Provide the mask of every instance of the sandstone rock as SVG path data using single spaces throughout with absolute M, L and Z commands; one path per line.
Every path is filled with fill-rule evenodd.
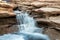
M 18 31 L 18 28 L 16 24 L 17 24 L 16 17 L 8 17 L 6 18 L 0 18 L 0 34 L 12 33 Z
M 39 18 L 41 19 L 36 18 L 36 21 L 41 22 L 46 22 L 46 23 L 51 21 L 43 18 Z
M 31 11 L 38 13 L 36 14 L 42 14 L 47 18 L 51 16 L 57 15 L 56 16 L 60 14 L 60 9 L 56 8 L 52 8 L 46 7 L 41 7 L 43 8 L 36 9 Z
M 15 12 L 14 14 L 13 9 L 14 8 L 17 6 L 15 4 L 11 4 L 4 1 L 0 1 L 0 34 L 10 33 L 15 32 L 19 29 L 16 28 L 19 28 L 15 25 L 17 24 Z
M 13 9 L 11 8 L 6 8 L 0 7 L 0 11 L 6 11 L 13 12 Z
M 32 4 L 28 2 L 23 2 L 19 4 L 29 6 Z M 19 6 L 19 5 L 18 4 L 18 6 Z
M 60 24 L 60 18 L 59 20 L 60 16 L 55 16 L 57 17 L 49 17 L 49 20 L 55 23 Z
M 48 28 L 48 29 L 45 30 L 45 32 L 48 36 L 49 34 L 50 40 L 60 40 L 60 31 L 56 31 L 58 30 Z
M 37 2 L 32 2 L 31 4 L 32 6 L 41 8 L 42 7 L 47 6 L 47 4 L 40 2 L 39 2 L 35 1 Z
M 22 10 L 30 10 L 30 11 L 35 7 L 31 6 L 19 6 L 19 9 Z
M 45 12 L 51 12 L 60 11 L 60 9 L 56 8 L 48 8 L 50 7 L 46 8 L 48 7 L 43 8 L 45 7 L 39 9 Z
M 3 34 L 13 33 L 18 31 L 18 29 L 17 25 L 11 25 L 13 26 L 2 28 L 0 28 L 0 35 Z
M 16 16 L 13 11 L 13 7 L 14 8 L 17 6 L 14 4 L 8 3 L 5 1 L 0 1 L 0 18 L 5 17 L 7 17 Z
M 17 6 L 15 4 L 7 3 L 5 2 L 6 3 L 3 2 L 2 4 L 0 1 L 0 7 L 11 8 L 15 8 Z
M 4 11 L 0 11 L 0 18 L 5 17 L 7 17 L 16 16 L 14 12 Z
M 52 8 L 46 7 L 41 7 L 43 8 L 36 9 L 33 11 L 40 12 L 38 11 L 48 12 L 57 12 L 55 11 L 59 12 L 60 10 L 60 9 L 56 8 Z M 53 13 L 53 14 L 54 14 L 55 13 Z
M 17 17 L 8 17 L 4 18 L 0 18 L 0 25 L 7 25 L 8 26 L 10 24 L 16 24 L 17 23 L 16 18 Z
M 59 17 L 57 17 L 57 16 L 60 16 L 60 9 L 59 9 L 60 8 L 60 2 L 59 3 L 58 2 L 54 0 L 54 1 L 48 0 L 46 1 L 46 0 L 30 0 L 30 1 L 28 0 L 26 1 L 26 0 L 14 0 L 14 2 L 18 5 L 19 9 L 22 9 L 22 10 L 30 10 L 31 9 L 32 13 L 29 14 L 32 15 L 32 17 L 34 17 L 37 22 L 40 28 L 41 26 L 47 29 L 44 30 L 44 33 L 48 34 L 51 39 L 51 40 L 60 40 L 60 23 L 59 23 L 60 22 L 59 20 Z M 44 16 L 44 17 L 41 17 L 41 16 Z M 52 16 L 51 18 L 50 16 Z M 54 15 L 55 17 L 53 17 Z M 46 19 L 48 17 L 48 19 Z M 49 1 L 49 2 L 46 2 Z M 43 1 L 45 1 L 43 2 Z M 42 2 L 41 1 L 42 1 Z M 56 15 L 56 16 L 55 15 Z M 46 17 L 46 18 L 45 18 Z
M 52 22 L 50 20 L 43 18 L 37 18 L 35 19 L 39 27 L 40 27 L 48 28 L 49 26 L 49 28 L 53 26 Z

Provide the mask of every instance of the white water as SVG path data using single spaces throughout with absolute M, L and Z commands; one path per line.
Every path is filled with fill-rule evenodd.
M 18 24 L 19 30 L 19 31 L 14 34 L 6 34 L 2 36 L 0 36 L 0 40 L 50 40 L 48 36 L 43 34 L 42 33 L 43 29 L 41 28 L 37 28 L 35 24 L 36 23 L 34 19 L 32 18 L 34 17 L 30 17 L 27 12 L 19 11 L 15 11 Z

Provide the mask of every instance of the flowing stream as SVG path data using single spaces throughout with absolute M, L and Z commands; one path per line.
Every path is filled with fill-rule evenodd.
M 19 30 L 16 32 L 12 34 L 5 34 L 2 36 L 0 36 L 0 40 L 50 40 L 48 36 L 44 34 L 42 34 L 43 28 L 40 28 L 36 27 L 36 21 L 32 18 L 34 17 L 31 17 L 27 14 L 30 14 L 28 12 L 20 11 L 15 11 L 16 15 L 17 23 L 18 21 L 18 26 Z

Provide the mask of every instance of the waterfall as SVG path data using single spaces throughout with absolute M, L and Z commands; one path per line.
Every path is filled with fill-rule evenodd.
M 32 18 L 34 17 L 30 17 L 28 12 L 24 11 L 15 11 L 16 15 L 16 18 L 18 23 L 17 27 L 18 25 L 19 31 L 18 32 L 11 34 L 5 34 L 2 36 L 0 36 L 0 40 L 50 40 L 48 36 L 44 34 L 42 34 L 43 28 L 38 28 L 36 25 L 36 21 Z
M 22 32 L 34 32 L 32 33 L 37 32 L 41 31 L 39 32 L 42 33 L 42 29 L 44 28 L 37 28 L 35 23 L 37 22 L 32 18 L 34 17 L 30 17 L 28 14 L 28 12 L 21 11 L 17 11 L 15 12 L 16 14 L 17 16 L 16 17 L 19 24 L 18 27 L 19 27 L 19 31 Z M 20 13 L 18 13 L 18 12 L 19 12 Z M 17 12 L 17 13 L 16 13 L 16 12 Z

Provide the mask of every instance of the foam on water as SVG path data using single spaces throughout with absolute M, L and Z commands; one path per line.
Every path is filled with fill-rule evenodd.
M 48 36 L 43 34 L 42 35 L 43 28 L 37 28 L 35 24 L 37 22 L 32 18 L 34 17 L 30 17 L 27 12 L 21 11 L 15 11 L 16 15 L 16 18 L 18 23 L 19 31 L 15 33 L 11 34 L 5 34 L 2 36 L 0 36 L 0 40 L 50 40 Z

